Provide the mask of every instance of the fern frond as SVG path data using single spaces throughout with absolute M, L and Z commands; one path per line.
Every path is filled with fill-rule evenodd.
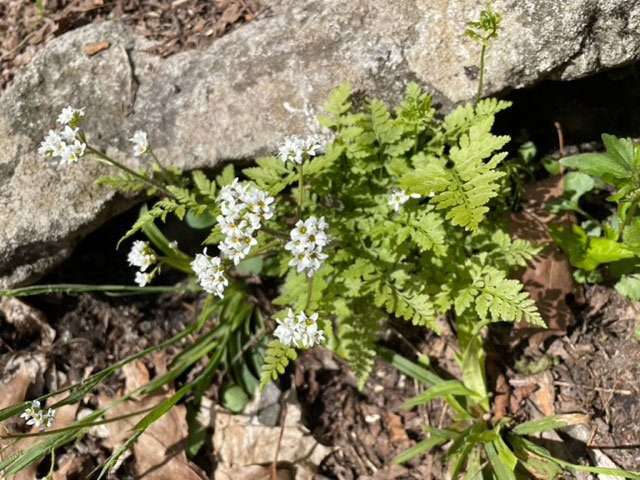
M 319 123 L 326 128 L 334 129 L 340 126 L 340 117 L 347 113 L 352 107 L 351 101 L 352 89 L 351 84 L 347 82 L 342 84 L 337 88 L 333 90 L 323 108 L 327 115 L 321 116 L 319 118 Z
M 133 225 L 118 242 L 117 247 L 123 241 L 142 229 L 142 228 L 158 219 L 165 222 L 166 218 L 169 213 L 174 213 L 178 218 L 182 219 L 186 213 L 186 208 L 178 203 L 174 200 L 169 198 L 163 198 L 155 204 L 152 208 L 141 213 L 137 220 Z
M 297 177 L 290 168 L 278 158 L 272 156 L 258 159 L 256 162 L 258 166 L 256 167 L 245 168 L 243 172 L 247 177 L 251 179 L 262 189 L 268 191 L 271 195 L 275 195 L 282 191 L 289 185 L 294 182 Z
M 341 305 L 336 305 L 335 312 L 339 315 L 337 320 L 338 326 L 337 332 L 338 346 L 335 352 L 346 360 L 358 379 L 358 388 L 363 389 L 373 368 L 376 355 L 375 345 L 381 324 L 384 319 L 380 313 L 366 305 L 365 301 L 360 301 L 351 306 L 341 301 Z
M 433 211 L 430 211 L 426 208 L 421 208 L 420 210 L 412 213 L 409 220 L 410 231 L 410 235 L 413 240 L 423 252 L 432 251 L 438 256 L 442 256 L 446 253 L 445 232 L 443 225 L 443 219 L 441 215 Z
M 402 129 L 397 126 L 392 118 L 386 105 L 381 100 L 371 100 L 370 105 L 371 123 L 373 131 L 376 137 L 378 144 L 382 146 L 391 145 L 399 141 L 402 135 Z
M 382 280 L 374 297 L 375 306 L 382 307 L 389 313 L 409 321 L 413 324 L 419 326 L 423 326 L 438 332 L 438 328 L 436 323 L 437 317 L 434 305 L 428 294 L 400 290 Z
M 261 369 L 260 380 L 260 389 L 262 389 L 271 381 L 277 380 L 279 375 L 283 374 L 288 364 L 297 358 L 297 353 L 294 349 L 283 344 L 277 340 L 272 340 L 267 346 L 264 358 L 264 362 Z
M 482 243 L 479 237 L 475 243 L 475 248 L 488 252 L 489 257 L 493 260 L 494 265 L 506 268 L 521 266 L 525 266 L 537 255 L 541 252 L 542 248 L 522 239 L 513 239 L 504 231 L 499 229 L 492 233 L 488 240 Z
M 496 196 L 500 185 L 498 180 L 506 174 L 495 169 L 507 154 L 501 153 L 491 156 L 493 152 L 503 147 L 510 138 L 506 136 L 494 136 L 490 131 L 493 121 L 493 117 L 487 117 L 471 126 L 468 133 L 462 135 L 457 145 L 452 146 L 449 153 L 450 163 L 443 158 L 423 154 L 414 157 L 414 170 L 402 177 L 400 183 L 406 190 L 424 195 L 434 194 L 432 201 L 438 209 L 447 209 L 446 217 L 455 225 L 461 226 L 468 230 L 475 230 L 484 218 L 489 209 L 486 205 L 490 199 Z
M 533 326 L 545 327 L 546 326 L 533 300 L 525 290 L 524 292 L 522 282 L 507 278 L 504 272 L 492 267 L 485 266 L 472 273 L 478 294 L 475 300 L 475 310 L 482 320 L 489 319 L 493 321 L 507 321 L 516 322 L 525 321 Z

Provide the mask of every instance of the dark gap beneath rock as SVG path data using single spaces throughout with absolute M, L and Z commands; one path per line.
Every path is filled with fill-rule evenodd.
M 588 77 L 572 81 L 558 81 L 546 80 L 533 87 L 501 93 L 497 97 L 514 102 L 512 107 L 498 115 L 496 124 L 497 132 L 512 135 L 511 149 L 526 141 L 533 141 L 541 154 L 558 151 L 558 137 L 554 123 L 558 122 L 562 129 L 565 145 L 578 145 L 588 142 L 598 141 L 602 132 L 623 136 L 640 137 L 640 91 L 637 87 L 640 76 L 640 64 L 632 64 L 616 69 L 607 71 Z

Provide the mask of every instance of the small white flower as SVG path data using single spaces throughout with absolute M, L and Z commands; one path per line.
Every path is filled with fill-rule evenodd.
M 236 178 L 233 182 L 221 189 L 219 196 L 220 209 L 221 213 L 217 218 L 218 225 L 225 238 L 218 246 L 223 257 L 231 259 L 235 265 L 239 264 L 248 254 L 253 246 L 257 244 L 255 234 L 261 227 L 263 222 L 271 218 L 274 213 L 274 198 L 252 184 L 239 182 Z
M 322 140 L 316 135 L 303 138 L 299 137 L 289 137 L 284 140 L 283 144 L 279 147 L 277 157 L 285 163 L 289 161 L 297 164 L 301 164 L 307 159 L 318 155 L 322 150 Z
M 299 220 L 290 233 L 290 241 L 285 245 L 285 249 L 293 254 L 293 259 L 289 262 L 289 266 L 295 267 L 299 273 L 306 272 L 307 276 L 312 276 L 321 267 L 323 262 L 329 257 L 322 251 L 329 241 L 326 231 L 328 226 L 323 216 L 319 219 L 312 216 L 305 220 Z
M 52 408 L 46 410 L 42 409 L 39 401 L 35 400 L 32 401 L 30 406 L 21 413 L 20 417 L 26 420 L 26 425 L 34 426 L 43 430 L 50 428 L 53 424 L 56 413 Z
M 85 152 L 86 144 L 76 140 L 72 143 L 63 143 L 57 155 L 60 159 L 60 165 L 65 165 L 77 162 L 79 158 L 83 156 Z
M 146 273 L 141 271 L 137 271 L 135 275 L 135 282 L 138 286 L 143 287 L 147 286 L 152 281 L 155 276 L 156 270 L 151 271 L 153 272 Z
M 293 346 L 297 348 L 307 349 L 325 342 L 324 332 L 317 326 L 318 314 L 315 313 L 308 317 L 303 311 L 297 315 L 289 308 L 286 318 L 277 320 L 278 326 L 274 332 L 274 336 L 280 340 L 280 342 L 287 346 Z
M 290 308 L 287 315 L 284 319 L 278 319 L 277 321 L 278 325 L 274 332 L 274 336 L 279 339 L 281 343 L 287 346 L 295 345 L 300 336 L 300 325 L 292 310 Z
M 202 288 L 209 293 L 216 294 L 219 298 L 224 298 L 224 291 L 228 285 L 228 281 L 221 266 L 222 262 L 220 257 L 212 257 L 208 256 L 205 248 L 202 254 L 197 254 L 194 260 L 191 264 L 193 270 L 197 277 Z
M 61 165 L 64 165 L 75 162 L 85 154 L 86 144 L 77 138 L 78 129 L 66 125 L 61 132 L 50 130 L 43 141 L 42 141 L 38 150 L 39 154 L 45 157 L 58 157 Z
M 143 272 L 147 270 L 149 267 L 157 262 L 157 256 L 149 244 L 150 243 L 140 240 L 136 240 L 133 244 L 130 250 L 127 258 L 130 265 L 137 267 Z
M 52 157 L 57 156 L 61 150 L 61 148 L 64 143 L 59 133 L 53 130 L 50 130 L 41 143 L 38 152 L 41 156 L 46 157 Z
M 76 109 L 70 106 L 66 106 L 58 116 L 57 121 L 59 124 L 64 125 L 74 124 L 78 122 L 80 118 L 84 116 L 84 108 Z
M 133 152 L 134 156 L 138 157 L 143 155 L 148 152 L 149 148 L 148 140 L 146 132 L 142 131 L 143 130 L 139 130 L 134 133 L 133 137 L 130 138 L 130 142 L 133 143 Z
M 420 198 L 420 194 L 408 194 L 403 190 L 397 189 L 393 189 L 391 193 L 389 194 L 388 203 L 392 210 L 398 213 L 402 206 L 411 199 L 415 199 Z

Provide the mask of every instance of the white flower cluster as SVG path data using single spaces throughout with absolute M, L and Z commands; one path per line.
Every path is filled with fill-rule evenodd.
M 228 279 L 225 277 L 221 259 L 220 257 L 212 257 L 208 256 L 205 248 L 202 254 L 197 254 L 194 260 L 191 264 L 192 269 L 197 276 L 200 284 L 203 289 L 209 293 L 213 293 L 222 299 L 224 296 L 224 291 L 228 284 Z
M 241 260 L 245 258 L 251 249 L 257 242 L 255 235 L 264 221 L 270 219 L 274 213 L 274 198 L 252 184 L 246 183 L 239 183 L 236 178 L 233 183 L 222 188 L 219 195 L 221 215 L 216 218 L 221 231 L 226 238 L 218 245 L 223 256 L 232 260 L 235 265 L 239 264 Z
M 420 194 L 408 194 L 403 190 L 398 189 L 394 189 L 389 195 L 388 202 L 389 206 L 396 212 L 399 212 L 402 206 L 411 199 L 415 199 L 420 198 Z
M 60 131 L 50 130 L 41 143 L 38 151 L 41 156 L 54 158 L 59 157 L 61 166 L 75 162 L 85 154 L 86 144 L 78 138 L 78 125 L 81 119 L 84 115 L 84 110 L 66 106 L 56 120 L 62 126 Z
M 158 259 L 155 252 L 147 242 L 138 240 L 133 243 L 133 244 L 127 258 L 129 264 L 140 269 L 135 276 L 135 281 L 140 287 L 144 287 L 152 281 L 157 272 L 157 268 L 150 272 L 146 272 L 146 270 L 156 263 Z
M 50 408 L 45 411 L 41 406 L 41 402 L 35 399 L 25 411 L 21 413 L 20 417 L 26 420 L 26 425 L 35 426 L 43 430 L 52 426 L 55 418 L 56 412 Z
M 149 145 L 147 135 L 145 131 L 139 130 L 134 133 L 134 135 L 129 140 L 133 145 L 133 152 L 134 156 L 138 157 L 143 155 L 149 151 Z
M 307 137 L 288 137 L 279 148 L 278 153 L 278 158 L 285 162 L 291 161 L 297 164 L 302 164 L 304 160 L 317 155 L 322 151 L 322 140 L 319 136 L 314 135 Z
M 285 249 L 289 251 L 293 254 L 293 259 L 290 261 L 289 266 L 295 266 L 299 273 L 304 272 L 310 277 L 321 267 L 322 263 L 328 256 L 322 252 L 328 241 L 328 237 L 325 232 L 328 226 L 323 217 L 319 219 L 313 216 L 304 220 L 299 220 L 290 234 L 290 241 L 285 245 Z
M 315 313 L 308 317 L 303 311 L 297 315 L 289 308 L 287 316 L 283 319 L 277 319 L 278 326 L 273 333 L 280 341 L 283 345 L 306 349 L 325 342 L 324 332 L 318 326 L 317 322 L 319 314 Z

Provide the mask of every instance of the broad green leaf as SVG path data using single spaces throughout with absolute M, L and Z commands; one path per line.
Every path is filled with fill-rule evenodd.
M 222 392 L 222 405 L 233 413 L 239 413 L 243 411 L 245 407 L 249 402 L 249 398 L 244 389 L 238 385 L 232 384 L 225 387 Z
M 208 228 L 215 224 L 216 220 L 215 216 L 208 211 L 207 210 L 202 213 L 199 213 L 192 209 L 189 209 L 185 218 L 186 222 L 191 228 L 196 229 L 203 229 Z
M 625 138 L 618 138 L 609 134 L 602 134 L 602 140 L 608 155 L 620 165 L 624 167 L 627 171 L 631 171 L 634 164 L 634 145 L 632 140 Z
M 628 180 L 631 174 L 630 170 L 623 164 L 606 154 L 596 153 L 585 153 L 563 158 L 561 162 L 564 166 L 573 168 L 586 174 L 600 178 L 615 185 L 619 184 L 621 180 Z

